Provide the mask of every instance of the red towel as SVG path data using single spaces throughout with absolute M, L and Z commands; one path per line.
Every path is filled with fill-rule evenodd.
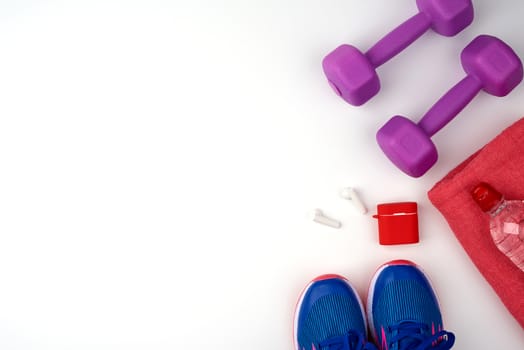
M 511 262 L 504 254 L 499 251 L 493 242 L 489 232 L 489 215 L 482 212 L 478 206 L 472 199 L 470 192 L 475 185 L 482 181 L 489 183 L 508 199 L 524 199 L 524 117 L 505 130 L 493 140 L 454 169 L 431 189 L 428 194 L 430 200 L 445 218 L 458 240 L 478 269 L 493 288 L 507 308 L 524 329 L 524 273 Z

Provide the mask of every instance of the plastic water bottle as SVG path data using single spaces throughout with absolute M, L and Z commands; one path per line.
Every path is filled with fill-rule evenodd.
M 486 183 L 481 183 L 473 189 L 472 194 L 473 198 L 483 211 L 489 213 L 490 217 L 490 232 L 496 246 L 519 268 L 524 272 L 524 201 L 520 200 L 506 200 L 502 194 Z

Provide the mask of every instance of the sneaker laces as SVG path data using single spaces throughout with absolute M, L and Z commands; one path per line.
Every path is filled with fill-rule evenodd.
M 395 335 L 390 339 L 389 349 L 408 350 L 449 350 L 453 346 L 455 339 L 454 334 L 443 330 L 429 336 L 428 337 L 429 326 L 425 324 L 415 322 L 407 321 L 389 327 L 389 331 Z
M 329 339 L 319 343 L 318 350 L 377 350 L 375 346 L 371 343 L 367 342 L 364 337 L 360 332 L 352 331 L 350 330 L 347 334 Z

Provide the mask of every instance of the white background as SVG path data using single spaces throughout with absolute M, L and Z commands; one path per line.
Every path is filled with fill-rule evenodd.
M 292 349 L 292 315 L 298 294 L 311 278 L 327 272 L 346 275 L 363 297 L 374 269 L 391 258 L 408 258 L 420 264 L 430 276 L 441 301 L 446 327 L 457 334 L 456 349 L 524 349 L 524 333 L 464 253 L 441 215 L 427 200 L 427 191 L 451 169 L 524 114 L 523 85 L 504 99 L 481 94 L 451 123 L 434 137 L 441 159 L 423 178 L 413 179 L 392 167 L 373 141 L 376 130 L 396 113 L 418 120 L 434 101 L 463 76 L 458 53 L 479 33 L 498 35 L 524 57 L 522 12 L 524 1 L 477 0 L 475 23 L 451 40 L 430 32 L 379 70 L 383 88 L 378 96 L 361 108 L 349 106 L 331 92 L 321 70 L 322 57 L 341 43 L 351 43 L 365 50 L 394 26 L 416 13 L 415 1 L 343 0 L 225 0 L 221 1 L 103 0 L 40 1 L 3 0 L 0 4 L 0 349 Z M 378 246 L 374 212 L 376 203 L 408 200 L 419 202 L 421 243 L 408 246 Z M 354 213 L 350 204 L 337 196 L 344 186 L 355 186 L 371 211 L 366 217 Z M 306 221 L 306 213 L 317 207 L 344 223 L 340 231 Z

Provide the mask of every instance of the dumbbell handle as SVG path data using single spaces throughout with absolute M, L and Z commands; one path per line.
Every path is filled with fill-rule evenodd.
M 422 118 L 417 125 L 430 137 L 436 133 L 451 121 L 458 113 L 465 108 L 468 104 L 482 89 L 482 84 L 479 79 L 475 78 L 474 76 L 468 75 L 453 87 L 434 104 L 431 108 Z
M 383 64 L 395 56 L 407 47 L 428 30 L 431 26 L 431 19 L 425 14 L 420 12 L 404 22 L 384 37 L 368 50 L 365 54 L 368 59 L 375 68 Z

